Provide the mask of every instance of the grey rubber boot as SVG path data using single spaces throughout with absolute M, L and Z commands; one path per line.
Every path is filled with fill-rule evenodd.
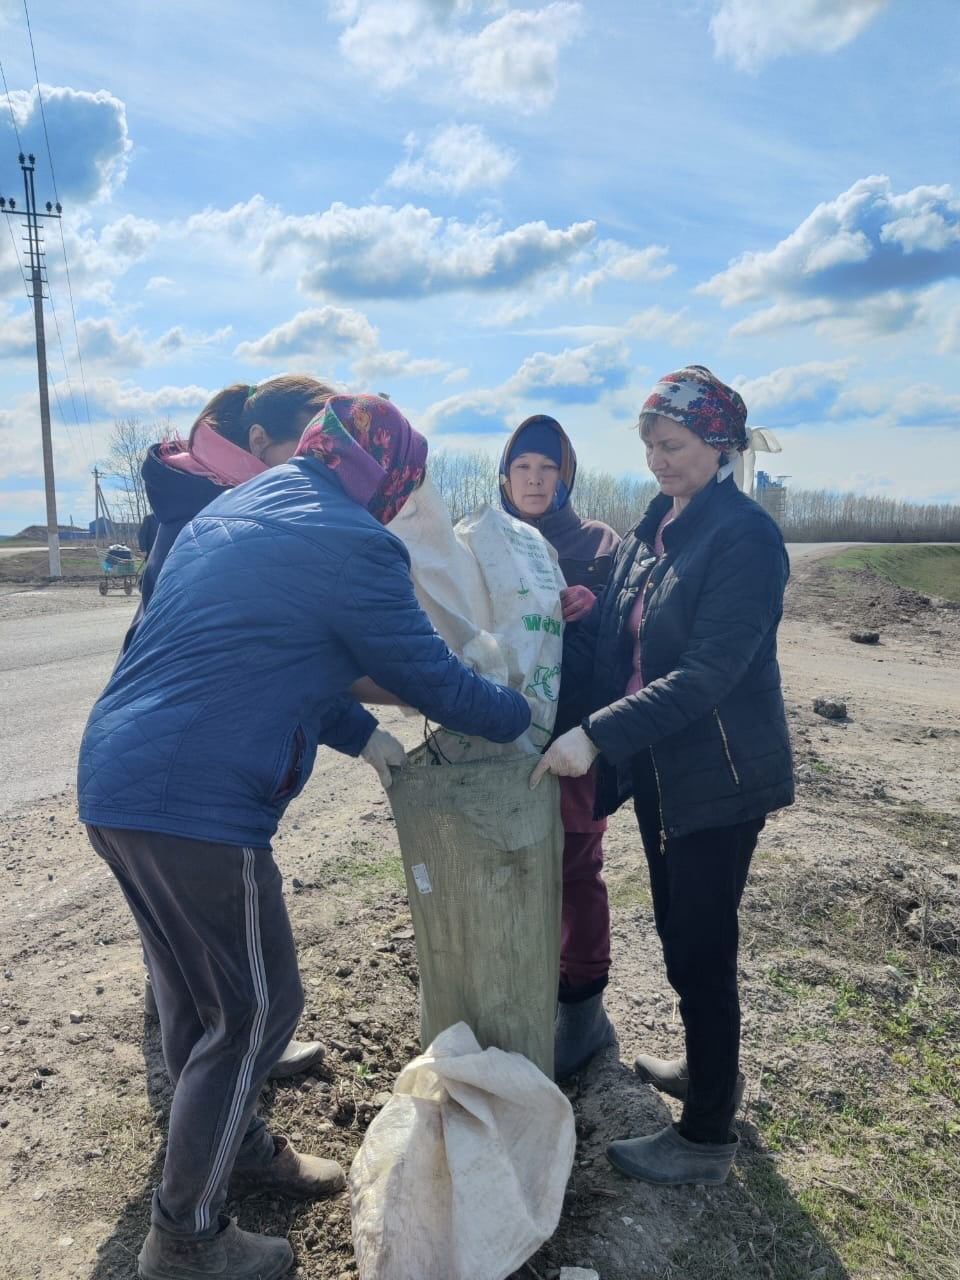
M 294 1039 L 289 1042 L 280 1058 L 270 1071 L 269 1076 L 272 1080 L 284 1079 L 297 1075 L 320 1063 L 324 1056 L 324 1046 L 319 1042 L 302 1042 Z
M 239 1229 L 234 1220 L 221 1217 L 223 1226 L 219 1234 L 209 1239 L 197 1240 L 184 1239 L 162 1231 L 155 1226 L 151 1228 L 138 1258 L 138 1272 L 141 1280 L 206 1280 L 210 1277 L 226 1280 L 277 1280 L 286 1275 L 294 1261 L 293 1250 L 286 1239 L 247 1232 Z
M 686 1099 L 689 1079 L 686 1058 L 667 1060 L 641 1054 L 635 1059 L 634 1068 L 639 1077 L 661 1092 L 682 1101 Z M 734 1105 L 735 1111 L 740 1109 L 745 1090 L 745 1078 L 743 1073 L 738 1073 L 735 1088 Z
M 554 1076 L 556 1081 L 563 1081 L 582 1069 L 600 1051 L 613 1041 L 615 1032 L 603 1006 L 603 998 L 601 993 L 582 1001 L 558 1004 L 555 1026 L 555 1045 Z
M 608 1159 L 618 1170 L 635 1179 L 663 1185 L 705 1184 L 714 1185 L 723 1183 L 727 1178 L 739 1145 L 738 1138 L 726 1144 L 694 1143 L 684 1137 L 671 1125 L 650 1136 L 613 1142 L 607 1148 Z

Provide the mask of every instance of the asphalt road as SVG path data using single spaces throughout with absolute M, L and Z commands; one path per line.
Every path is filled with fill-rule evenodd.
M 8 596 L 0 627 L 0 814 L 55 794 L 74 782 L 77 750 L 89 710 L 111 673 L 126 626 L 136 604 L 118 596 L 101 599 L 90 592 L 90 603 L 71 594 L 69 610 L 17 615 L 14 598 Z M 789 551 L 794 562 L 841 548 L 846 544 L 790 544 Z M 53 593 L 25 593 L 21 598 L 25 612 L 40 595 L 45 609 L 54 603 Z
M 72 608 L 65 612 L 9 615 L 15 598 L 5 596 L 5 614 L 0 623 L 0 814 L 59 792 L 74 782 L 76 757 L 87 715 L 112 670 L 126 626 L 136 609 L 135 601 L 111 597 L 101 600 L 92 590 L 90 608 Z M 24 594 L 24 605 L 31 603 Z

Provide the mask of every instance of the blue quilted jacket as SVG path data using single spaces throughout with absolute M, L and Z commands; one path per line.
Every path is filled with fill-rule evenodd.
M 130 644 L 90 715 L 80 750 L 78 786 L 80 818 L 92 825 L 149 830 L 220 843 L 268 847 L 283 811 L 309 778 L 318 744 L 359 755 L 377 722 L 345 692 L 358 677 L 367 676 L 451 730 L 509 742 L 527 729 L 530 710 L 521 695 L 471 673 L 447 648 L 416 601 L 405 546 L 346 494 L 322 464 L 305 458 L 286 463 L 217 498 L 182 530 L 160 573 L 152 598 Z

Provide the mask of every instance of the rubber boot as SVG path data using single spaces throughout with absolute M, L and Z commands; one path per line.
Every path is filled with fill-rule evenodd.
M 199 1240 L 179 1237 L 152 1226 L 138 1258 L 138 1273 L 141 1280 L 206 1280 L 213 1277 L 223 1280 L 277 1280 L 286 1275 L 295 1260 L 288 1240 L 240 1230 L 233 1219 L 221 1217 L 221 1230 L 215 1237 Z
M 554 1076 L 556 1081 L 563 1081 L 585 1067 L 594 1056 L 613 1041 L 615 1034 L 614 1028 L 604 1009 L 602 992 L 585 1000 L 574 1002 L 559 1002 L 555 1025 Z
M 641 1054 L 635 1059 L 634 1068 L 640 1078 L 651 1085 L 660 1092 L 682 1101 L 686 1100 L 689 1078 L 686 1058 L 667 1060 Z M 745 1078 L 742 1073 L 738 1073 L 735 1086 L 734 1103 L 734 1111 L 739 1110 L 745 1091 Z
M 739 1139 L 732 1135 L 732 1141 L 722 1144 L 692 1142 L 681 1135 L 673 1124 L 653 1135 L 611 1143 L 607 1149 L 608 1159 L 618 1170 L 635 1179 L 662 1185 L 677 1185 L 694 1184 L 717 1185 L 726 1181 L 739 1145 Z

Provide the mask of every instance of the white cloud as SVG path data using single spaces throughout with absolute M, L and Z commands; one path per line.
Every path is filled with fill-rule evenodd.
M 704 325 L 690 318 L 687 308 L 672 312 L 657 306 L 652 306 L 632 316 L 627 322 L 625 328 L 630 335 L 636 338 L 650 341 L 665 341 L 675 346 L 684 346 L 696 340 L 704 332 Z
M 170 277 L 160 275 L 151 277 L 148 280 L 145 287 L 148 292 L 171 292 L 177 289 L 176 282 Z
M 919 186 L 903 194 L 895 193 L 888 177 L 874 176 L 859 180 L 835 199 L 818 205 L 796 229 L 769 251 L 748 251 L 699 288 L 697 292 L 718 298 L 725 307 L 770 299 L 772 304 L 739 322 L 733 333 L 744 337 L 789 324 L 820 323 L 833 335 L 895 332 L 914 323 L 920 317 L 919 300 L 927 288 L 960 274 L 960 203 L 949 186 Z
M 419 376 L 428 376 L 444 374 L 451 368 L 448 362 L 433 358 L 413 358 L 406 350 L 376 351 L 363 356 L 354 362 L 353 369 L 355 378 L 364 383 L 369 384 L 377 380 Z
M 887 6 L 889 0 L 722 0 L 710 26 L 717 54 L 731 61 L 742 70 L 754 70 L 780 56 L 807 53 L 827 54 L 835 52 L 859 36 Z
M 389 93 L 405 86 L 422 85 L 428 97 L 467 98 L 528 113 L 548 107 L 556 93 L 559 55 L 581 27 L 581 4 L 555 0 L 537 9 L 515 9 L 505 4 L 487 5 L 436 0 L 335 0 L 328 6 L 332 20 L 344 27 L 338 42 L 342 55 L 365 77 L 365 82 Z M 501 15 L 487 22 L 492 11 Z
M 573 282 L 572 288 L 573 294 L 590 297 L 597 287 L 613 280 L 631 282 L 664 280 L 676 270 L 674 265 L 664 261 L 669 251 L 665 246 L 653 245 L 637 250 L 613 240 L 605 240 L 597 243 L 596 252 L 600 265 Z
M 906 387 L 891 388 L 874 384 L 853 388 L 840 397 L 837 406 L 837 413 L 844 416 L 860 415 L 877 418 L 882 425 L 905 428 L 960 429 L 960 393 L 946 391 L 941 387 L 927 383 L 917 383 Z
M 833 404 L 848 378 L 852 365 L 848 359 L 829 362 L 811 362 L 779 368 L 759 377 L 734 379 L 734 384 L 744 400 L 752 417 L 762 413 L 766 419 L 781 421 L 787 416 L 796 416 L 795 410 L 801 409 L 807 412 L 823 412 Z
M 525 359 L 515 373 L 498 386 L 465 391 L 443 399 L 430 406 L 422 418 L 424 429 L 441 434 L 470 436 L 498 434 L 504 430 L 506 420 L 516 418 L 524 401 L 535 400 L 545 412 L 565 405 L 594 404 L 623 387 L 630 371 L 629 353 L 624 343 L 614 339 L 604 338 L 592 343 L 556 353 L 537 352 Z
M 241 342 L 236 348 L 234 354 L 241 359 L 270 363 L 287 358 L 306 358 L 318 356 L 338 356 L 361 348 L 374 349 L 378 341 L 378 331 L 361 312 L 329 305 L 324 307 L 302 311 L 288 321 L 276 327 L 259 339 Z
M 437 217 L 424 207 L 376 205 L 355 208 L 336 202 L 322 214 L 284 217 L 264 235 L 260 252 L 260 265 L 268 267 L 293 252 L 305 266 L 300 283 L 305 292 L 344 297 L 413 297 L 458 290 L 493 290 L 513 287 L 572 257 L 595 233 L 594 222 L 575 223 L 564 229 L 549 228 L 545 222 L 532 222 L 504 231 L 498 221 L 486 219 L 471 223 Z
M 182 386 L 169 385 L 154 389 L 147 389 L 129 381 L 122 381 L 112 377 L 87 378 L 87 396 L 92 418 L 135 416 L 163 417 L 188 413 L 193 415 L 209 401 L 213 392 L 195 385 Z M 62 397 L 69 394 L 66 383 L 59 383 L 56 388 Z
M 57 191 L 62 201 L 86 202 L 110 195 L 124 180 L 132 144 L 128 134 L 125 104 L 106 90 L 92 92 L 43 85 L 42 89 L 44 114 L 56 167 Z M 7 98 L 0 94 L 0 141 L 13 148 L 14 134 L 10 111 L 16 119 L 24 150 L 38 156 L 37 181 L 39 202 L 53 198 L 43 133 L 38 91 L 35 86 L 31 91 L 11 91 Z
M 479 125 L 467 124 L 450 124 L 439 129 L 421 145 L 418 135 L 410 134 L 405 141 L 406 157 L 391 173 L 387 182 L 388 186 L 444 195 L 458 196 L 469 190 L 498 187 L 515 169 L 516 155 L 496 145 Z

